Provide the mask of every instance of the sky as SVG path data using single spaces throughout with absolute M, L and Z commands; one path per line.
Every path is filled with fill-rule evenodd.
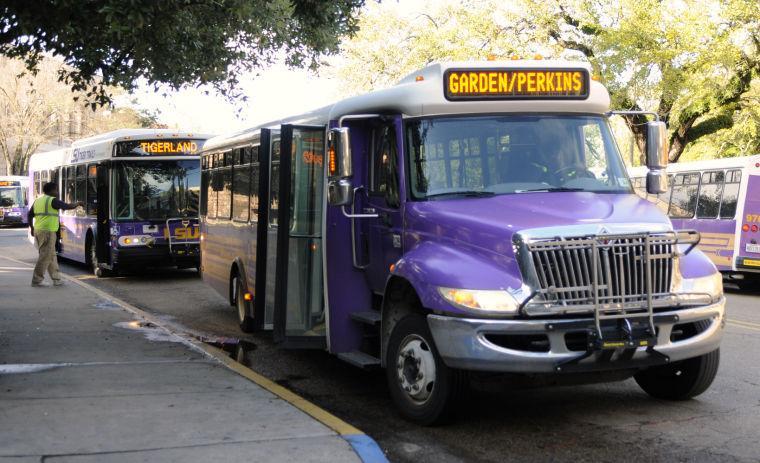
M 125 95 L 117 105 L 126 104 L 158 113 L 159 121 L 173 128 L 202 133 L 219 134 L 232 132 L 255 126 L 261 123 L 307 112 L 347 97 L 340 93 L 340 81 L 328 69 L 317 75 L 305 70 L 290 70 L 282 63 L 269 68 L 259 70 L 258 74 L 252 73 L 240 76 L 240 88 L 248 98 L 247 103 L 241 105 L 229 102 L 211 88 L 174 90 L 164 89 L 156 93 L 147 84 L 139 86 L 138 90 L 129 95 Z M 406 14 L 412 14 L 416 11 L 424 11 L 427 3 L 441 0 L 390 0 L 365 7 L 364 13 L 385 8 L 400 10 Z M 340 66 L 340 56 L 329 58 L 326 63 L 333 66 Z
M 324 106 L 339 99 L 338 84 L 335 79 L 323 76 L 318 76 L 305 70 L 291 70 L 283 65 L 275 65 L 256 74 L 248 74 L 240 77 L 240 88 L 249 99 L 244 103 L 233 103 L 216 93 L 213 88 L 203 89 L 163 90 L 156 93 L 146 85 L 141 85 L 139 89 L 124 99 L 135 101 L 134 107 L 158 113 L 159 121 L 173 128 L 202 133 L 218 134 L 240 130 L 265 122 L 301 113 Z

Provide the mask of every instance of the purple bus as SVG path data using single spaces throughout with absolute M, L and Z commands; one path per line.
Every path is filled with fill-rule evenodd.
M 637 193 L 654 203 L 670 216 L 674 227 L 696 229 L 702 236 L 698 247 L 716 266 L 724 275 L 744 289 L 756 289 L 760 287 L 760 155 L 671 164 L 667 168 L 670 188 L 665 194 L 647 195 L 645 185 L 646 167 L 640 167 L 628 169 Z
M 26 225 L 28 209 L 30 205 L 28 199 L 29 178 L 22 176 L 0 176 L 0 226 Z
M 447 418 L 472 376 L 506 373 L 539 377 L 552 381 L 612 381 L 632 377 L 652 396 L 678 401 L 706 391 L 717 373 L 725 304 L 721 276 L 711 261 L 697 248 L 699 232 L 674 229 L 665 213 L 635 194 L 608 124 L 610 98 L 605 88 L 592 78 L 588 63 L 547 60 L 503 62 L 433 64 L 406 77 L 394 87 L 350 98 L 316 111 L 208 140 L 201 154 L 201 272 L 204 280 L 231 302 L 243 331 L 269 329 L 284 347 L 325 349 L 357 367 L 383 367 L 393 400 L 404 417 L 425 425 Z M 666 126 L 655 120 L 648 123 L 648 192 L 656 194 L 666 190 Z
M 199 267 L 199 241 L 198 206 L 200 183 L 200 164 L 198 155 L 207 136 L 162 129 L 123 129 L 76 141 L 71 147 L 61 150 L 34 154 L 30 160 L 29 174 L 32 181 L 32 193 L 36 198 L 45 182 L 52 181 L 58 185 L 59 196 L 66 202 L 82 201 L 86 207 L 61 213 L 61 245 L 60 256 L 89 265 L 98 277 L 144 266 L 176 266 L 180 268 Z

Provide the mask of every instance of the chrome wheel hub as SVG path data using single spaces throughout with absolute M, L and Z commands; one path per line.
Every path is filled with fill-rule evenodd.
M 401 387 L 412 400 L 422 403 L 426 402 L 431 396 L 436 380 L 436 369 L 434 356 L 426 340 L 417 335 L 408 335 L 401 343 L 396 363 L 398 380 Z

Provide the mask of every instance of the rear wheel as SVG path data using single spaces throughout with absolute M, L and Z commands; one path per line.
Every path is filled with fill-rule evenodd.
M 466 377 L 464 372 L 452 369 L 446 366 L 435 348 L 426 320 L 422 315 L 412 314 L 401 319 L 394 328 L 388 343 L 386 374 L 391 395 L 402 416 L 411 421 L 425 425 L 439 424 L 449 418 L 466 390 Z
M 707 354 L 694 358 L 685 360 L 662 366 L 653 367 L 638 373 L 634 377 L 641 388 L 650 395 L 657 398 L 669 400 L 686 400 L 699 395 L 707 390 L 712 383 L 718 371 L 720 354 L 718 349 Z
M 237 275 L 234 280 L 235 282 L 235 304 L 237 311 L 240 329 L 244 332 L 249 333 L 254 331 L 254 319 L 250 315 L 250 305 L 249 301 L 245 301 L 245 291 L 242 279 Z

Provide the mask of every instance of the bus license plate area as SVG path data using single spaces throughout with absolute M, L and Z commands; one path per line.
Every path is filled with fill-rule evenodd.
M 747 243 L 745 247 L 746 252 L 753 253 L 760 253 L 760 244 Z
M 646 347 L 655 346 L 657 340 L 656 333 L 651 333 L 650 327 L 647 320 L 636 321 L 624 320 L 616 320 L 615 322 L 601 325 L 601 338 L 596 329 L 589 330 L 587 336 L 587 348 L 594 351 L 626 349 L 635 349 L 641 347 Z

